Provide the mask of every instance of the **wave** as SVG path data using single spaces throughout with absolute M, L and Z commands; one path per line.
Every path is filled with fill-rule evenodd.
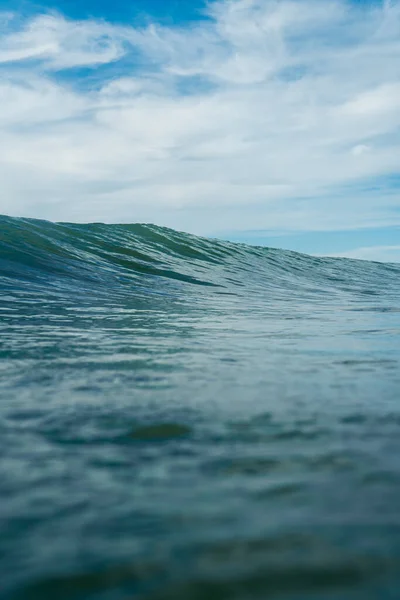
M 172 293 L 248 295 L 252 292 L 280 298 L 304 296 L 309 298 L 341 294 L 353 294 L 366 297 L 399 295 L 400 265 L 379 263 L 342 258 L 321 258 L 279 249 L 253 246 L 200 237 L 149 224 L 112 224 L 92 223 L 88 224 L 54 223 L 40 220 L 0 216 L 0 281 L 3 286 L 26 282 L 49 287 L 53 286 L 83 289 L 87 291 L 90 287 L 109 292 L 111 288 L 125 293 L 139 290 L 159 294 Z

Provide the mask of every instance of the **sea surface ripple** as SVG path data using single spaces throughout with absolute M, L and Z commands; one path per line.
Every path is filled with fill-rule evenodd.
M 35 220 L 0 217 L 0 596 L 2 600 L 221 600 L 400 599 L 400 265 L 316 257 L 286 251 L 204 239 L 151 225 L 57 224 Z

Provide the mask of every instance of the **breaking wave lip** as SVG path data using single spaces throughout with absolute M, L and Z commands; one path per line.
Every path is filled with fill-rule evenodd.
M 127 286 L 132 290 L 142 287 L 162 289 L 177 286 L 186 290 L 200 287 L 211 292 L 240 295 L 255 291 L 264 291 L 279 297 L 305 295 L 310 298 L 339 293 L 354 293 L 367 299 L 399 292 L 400 265 L 371 262 L 344 258 L 326 258 L 310 256 L 291 251 L 255 246 L 204 238 L 149 224 L 112 224 L 92 223 L 88 224 L 56 223 L 41 220 L 0 216 L 0 282 L 30 281 L 47 285 L 56 282 L 84 282 L 88 285 L 115 287 Z

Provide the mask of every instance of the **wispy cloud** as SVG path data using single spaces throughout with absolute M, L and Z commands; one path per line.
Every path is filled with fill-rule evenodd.
M 68 21 L 61 16 L 49 15 L 40 15 L 14 29 L 16 20 L 12 14 L 7 13 L 0 22 L 5 30 L 0 45 L 0 63 L 7 63 L 36 59 L 42 61 L 41 67 L 48 70 L 59 70 L 65 68 L 88 65 L 92 66 L 113 61 L 122 57 L 124 53 L 121 36 L 116 28 L 105 24 L 91 21 L 75 22 Z
M 400 2 L 394 1 L 371 5 L 332 0 L 233 0 L 210 3 L 207 18 L 185 26 L 165 27 L 152 23 L 143 28 L 97 21 L 71 21 L 58 14 L 42 14 L 25 21 L 7 12 L 0 20 L 0 178 L 2 189 L 0 212 L 54 219 L 124 221 L 150 221 L 200 233 L 239 229 L 323 230 L 400 224 L 400 186 L 378 184 L 399 171 L 400 161 Z

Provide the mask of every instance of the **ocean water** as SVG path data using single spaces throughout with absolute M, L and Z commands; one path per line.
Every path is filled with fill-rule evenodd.
M 2 600 L 107 600 L 394 599 L 400 599 L 400 265 L 306 256 L 292 252 L 209 240 L 150 225 L 54 224 L 42 221 L 0 217 L 0 595 Z

